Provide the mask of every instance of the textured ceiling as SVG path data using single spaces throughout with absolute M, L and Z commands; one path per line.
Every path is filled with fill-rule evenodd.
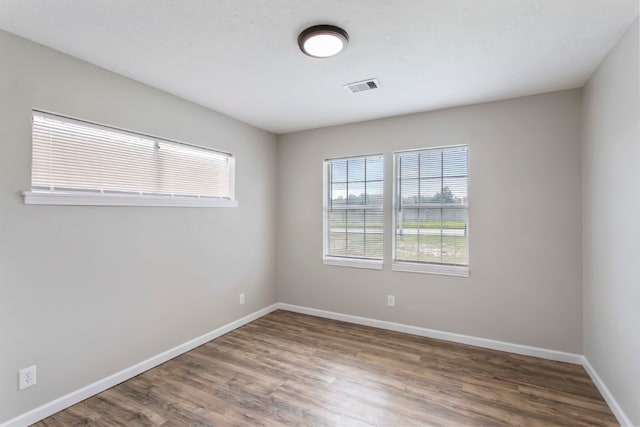
M 176 0 L 0 0 L 0 28 L 273 132 L 281 133 L 583 86 L 582 85 L 638 14 L 638 0 Z M 302 54 L 297 48 L 297 34 L 307 26 L 324 23 L 336 24 L 348 31 L 351 41 L 342 54 L 328 59 L 313 59 Z M 341 85 L 369 78 L 378 78 L 383 88 L 351 95 Z

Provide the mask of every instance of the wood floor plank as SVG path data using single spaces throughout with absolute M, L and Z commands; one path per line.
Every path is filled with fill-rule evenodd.
M 301 425 L 316 426 L 426 425 L 519 426 L 616 426 L 616 420 L 582 366 L 518 355 L 325 319 L 279 310 L 257 320 L 39 422 L 35 426 L 217 426 L 240 425 L 281 426 Z

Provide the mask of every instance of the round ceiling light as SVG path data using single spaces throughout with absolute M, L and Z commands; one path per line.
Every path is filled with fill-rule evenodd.
M 306 29 L 298 36 L 298 44 L 302 52 L 311 57 L 320 58 L 331 57 L 341 52 L 346 46 L 348 42 L 348 34 L 342 29 L 338 27 L 329 25 L 318 25 Z

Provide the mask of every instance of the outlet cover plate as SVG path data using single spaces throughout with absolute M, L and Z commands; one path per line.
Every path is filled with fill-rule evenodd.
M 25 368 L 19 370 L 19 390 L 23 390 L 30 387 L 36 385 L 37 381 L 37 374 L 36 365 L 35 365 Z
M 387 305 L 390 307 L 395 307 L 395 296 L 393 295 L 387 295 Z

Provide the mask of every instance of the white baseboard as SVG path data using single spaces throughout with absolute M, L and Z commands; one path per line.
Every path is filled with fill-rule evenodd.
M 32 424 L 144 372 L 167 361 L 274 311 L 279 309 L 362 325 L 465 344 L 491 349 L 564 362 L 583 365 L 585 369 L 597 387 L 619 422 L 623 426 L 632 426 L 631 422 L 595 370 L 583 355 L 505 342 L 436 330 L 329 311 L 283 303 L 276 303 L 164 352 L 73 392 L 54 400 L 5 422 L 0 427 L 24 427 Z
M 488 339 L 431 329 L 368 318 L 322 310 L 283 303 L 277 303 L 277 308 L 289 311 L 342 321 L 415 335 L 438 339 L 496 350 L 575 364 L 582 364 L 583 355 L 523 345 Z
M 623 427 L 627 426 L 632 427 L 633 425 L 608 388 L 585 356 L 583 356 L 583 366 L 590 377 L 598 389 L 612 411 L 617 420 Z
M 21 427 L 28 426 L 66 408 L 140 374 L 167 361 L 191 350 L 203 344 L 257 319 L 277 309 L 277 304 L 273 304 L 203 335 L 175 347 L 107 377 L 29 411 L 5 422 L 0 427 Z

